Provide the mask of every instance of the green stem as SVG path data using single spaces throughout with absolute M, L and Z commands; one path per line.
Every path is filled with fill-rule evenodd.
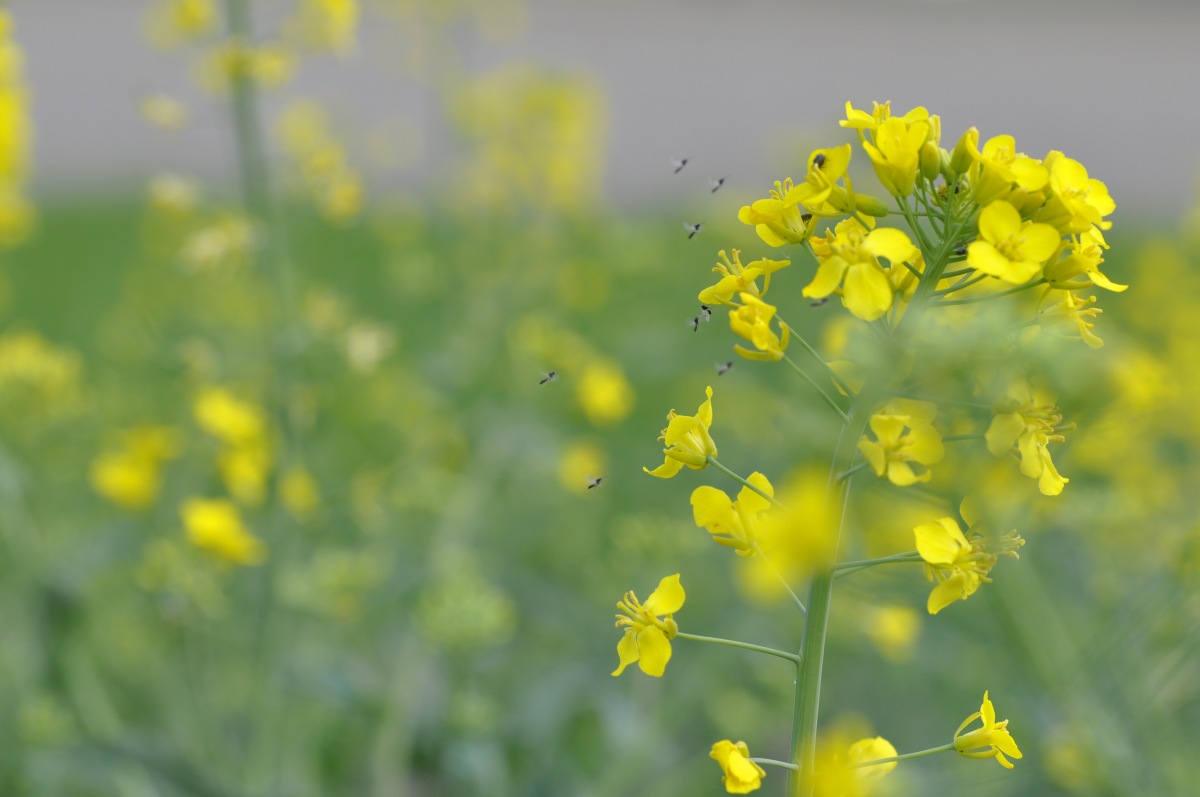
M 821 397 L 838 415 L 844 423 L 848 422 L 849 418 L 834 399 L 809 375 L 798 366 L 788 357 L 784 354 L 781 359 L 788 364 L 791 368 L 813 387 L 813 388 Z
M 792 589 L 786 578 L 779 571 L 762 550 L 758 543 L 754 542 L 752 545 L 755 553 L 763 559 L 767 564 L 791 597 L 794 603 L 803 615 L 807 616 L 807 609 L 805 605 L 795 593 Z
M 790 763 L 767 758 L 752 757 L 747 760 L 758 763 L 787 769 L 794 772 L 798 770 L 797 765 Z
M 903 563 L 913 563 L 922 561 L 920 554 L 914 551 L 873 559 L 848 561 L 839 563 L 832 568 L 839 577 L 860 570 L 884 564 Z
M 950 435 L 942 437 L 942 442 L 952 442 L 984 439 L 985 435 L 978 433 Z
M 942 299 L 935 303 L 937 307 L 978 303 L 1017 293 L 1046 283 L 1045 277 L 1007 290 L 981 296 L 968 297 L 960 299 Z
M 860 471 L 868 467 L 870 463 L 864 460 L 845 470 L 836 477 L 836 481 L 840 482 L 844 481 Z
M 780 319 L 780 324 L 788 329 L 791 336 L 825 371 L 839 389 L 849 396 L 853 397 L 853 392 L 815 348 L 799 335 L 794 327 Z
M 954 742 L 941 746 L 921 751 L 899 755 L 882 759 L 878 759 L 850 764 L 850 768 L 862 768 L 907 760 L 943 752 L 951 751 L 955 749 Z
M 918 244 L 923 251 L 927 252 L 932 249 L 924 230 L 920 225 L 913 210 L 909 206 L 906 198 L 900 196 L 897 201 L 902 213 L 910 227 L 918 239 Z
M 771 495 L 767 493 L 757 486 L 749 482 L 725 466 L 712 456 L 707 456 L 707 463 L 713 466 L 746 487 L 777 506 L 786 510 L 785 506 Z
M 798 655 L 775 649 L 734 640 L 690 634 L 678 631 L 674 637 L 699 642 L 704 642 L 754 651 L 786 659 L 795 663 L 799 663 L 800 659 Z

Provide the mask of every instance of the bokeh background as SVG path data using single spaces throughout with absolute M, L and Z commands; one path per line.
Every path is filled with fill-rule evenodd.
M 690 412 L 714 383 L 718 441 L 731 468 L 780 474 L 827 462 L 835 430 L 824 407 L 792 374 L 743 360 L 718 377 L 734 342 L 722 323 L 688 327 L 719 248 L 769 254 L 735 212 L 783 176 L 798 176 L 809 149 L 851 140 L 837 125 L 846 100 L 928 106 L 952 141 L 965 126 L 1012 135 L 1031 156 L 1061 148 L 1107 183 L 1118 204 L 1105 272 L 1131 290 L 1103 297 L 1102 349 L 1059 354 L 1061 405 L 1079 424 L 1055 458 L 1071 482 L 1061 498 L 1044 499 L 1019 480 L 996 487 L 1028 544 L 972 599 L 931 618 L 923 610 L 928 587 L 916 568 L 847 578 L 836 594 L 822 709 L 828 721 L 887 736 L 902 752 L 943 744 L 988 688 L 1026 755 L 1014 771 L 949 755 L 905 764 L 888 780 L 893 794 L 1062 795 L 1193 794 L 1200 715 L 1197 483 L 1200 406 L 1196 105 L 1189 82 L 1200 67 L 1195 4 L 895 2 L 522 2 L 518 0 L 250 0 L 251 51 L 225 49 L 228 4 L 184 0 L 11 0 L 2 56 L 0 245 L 0 792 L 16 795 L 686 795 L 723 793 L 708 747 L 719 738 L 745 739 L 757 755 L 786 758 L 792 687 L 789 666 L 733 651 L 680 643 L 664 679 L 630 671 L 615 680 L 614 602 L 629 588 L 644 597 L 664 574 L 684 573 L 684 630 L 796 649 L 802 624 L 786 606 L 761 605 L 739 590 L 738 564 L 693 524 L 687 496 L 710 472 L 657 481 L 640 472 L 661 460 L 656 438 L 668 408 Z M 832 347 L 844 310 L 800 299 L 812 265 L 797 257 L 772 294 L 810 339 Z M 239 138 L 228 72 L 258 70 Z M 875 518 L 883 540 L 908 518 L 892 492 Z M 261 144 L 266 166 L 245 190 L 246 140 Z M 783 794 L 783 777 L 771 771 L 761 793 Z M 691 241 L 681 223 L 706 223 Z

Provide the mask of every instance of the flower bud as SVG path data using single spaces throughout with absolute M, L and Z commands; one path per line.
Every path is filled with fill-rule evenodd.
M 975 161 L 978 150 L 979 132 L 977 128 L 971 127 L 961 136 L 952 153 L 950 160 L 950 172 L 953 177 L 960 176 L 966 172 Z
M 883 217 L 889 214 L 889 210 L 886 205 L 880 200 L 872 196 L 859 194 L 855 196 L 855 210 L 866 215 L 874 217 Z
M 931 181 L 935 180 L 941 170 L 941 151 L 937 144 L 931 141 L 927 141 L 922 147 L 919 154 L 920 160 L 920 171 L 922 175 L 927 181 Z

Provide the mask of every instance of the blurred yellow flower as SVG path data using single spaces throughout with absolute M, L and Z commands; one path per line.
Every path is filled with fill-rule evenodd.
M 240 503 L 251 506 L 260 506 L 265 499 L 272 462 L 271 452 L 265 440 L 254 440 L 223 446 L 217 457 L 217 467 L 223 483 L 231 495 Z
M 980 711 L 972 714 L 960 725 L 954 735 L 954 745 L 956 750 L 965 757 L 985 759 L 994 758 L 1005 768 L 1012 769 L 1013 765 L 1006 756 L 1018 759 L 1023 757 L 1015 741 L 1007 729 L 1008 720 L 997 722 L 994 707 L 985 691 Z M 981 727 L 973 731 L 964 733 L 964 729 L 976 719 L 980 719 Z
M 146 95 L 140 100 L 140 110 L 143 117 L 150 123 L 164 130 L 172 132 L 178 132 L 186 126 L 188 119 L 188 107 L 169 95 L 155 93 Z
M 1103 311 L 1092 306 L 1096 301 L 1096 297 L 1081 298 L 1071 291 L 1047 288 L 1039 301 L 1037 320 L 1041 329 L 1056 336 L 1072 340 L 1082 340 L 1089 348 L 1096 349 L 1103 347 L 1103 340 L 1093 331 L 1095 323 L 1088 319 L 1093 319 Z
M 762 779 L 766 776 L 765 771 L 755 762 L 750 760 L 748 746 L 742 741 L 735 743 L 729 740 L 721 740 L 712 746 L 710 757 L 716 760 L 724 773 L 722 781 L 728 794 L 747 794 L 760 788 Z
M 690 498 L 696 525 L 707 528 L 716 543 L 734 549 L 739 556 L 754 556 L 759 541 L 757 527 L 757 517 L 771 507 L 771 502 L 750 488 L 743 486 L 736 501 L 732 501 L 724 491 L 708 486 L 702 486 L 695 489 Z M 767 477 L 755 471 L 746 480 L 768 495 L 774 495 L 773 487 Z
M 189 215 L 196 209 L 200 196 L 200 187 L 195 180 L 171 173 L 163 173 L 152 178 L 147 186 L 147 198 L 151 208 L 161 213 L 181 217 Z
M 608 425 L 616 423 L 626 418 L 633 408 L 635 399 L 634 392 L 618 363 L 605 359 L 594 359 L 587 364 L 577 383 L 576 396 L 582 408 L 590 421 L 597 425 Z
M 881 654 L 890 661 L 898 663 L 908 661 L 912 658 L 914 646 L 920 633 L 921 623 L 919 614 L 909 606 L 892 605 L 875 607 L 866 612 L 862 622 L 867 636 Z
M 258 405 L 239 399 L 226 388 L 218 386 L 206 386 L 197 391 L 193 399 L 192 409 L 194 418 L 202 430 L 228 445 L 258 441 L 265 438 L 267 429 L 265 413 Z
M 932 473 L 926 468 L 941 461 L 944 456 L 944 448 L 940 434 L 931 423 L 938 410 L 934 403 L 907 399 L 893 399 L 871 416 L 869 423 L 876 440 L 870 440 L 865 434 L 857 446 L 878 477 L 886 477 L 896 486 L 906 486 L 930 480 Z M 919 473 L 913 469 L 913 462 L 926 467 L 925 471 Z
M 189 498 L 180 509 L 188 541 L 194 546 L 229 564 L 240 565 L 258 565 L 266 558 L 266 546 L 246 528 L 236 505 L 225 499 Z
M 321 502 L 319 488 L 316 481 L 310 472 L 302 466 L 293 466 L 281 475 L 279 483 L 280 500 L 287 511 L 296 519 L 303 520 L 307 518 L 320 507 Z
M 124 432 L 117 446 L 99 455 L 90 465 L 89 479 L 94 491 L 121 508 L 132 511 L 141 510 L 152 505 L 157 497 L 161 482 L 161 469 L 165 462 L 179 455 L 182 445 L 181 435 L 175 428 L 161 426 L 139 426 Z
M 217 20 L 216 0 L 162 0 L 147 10 L 145 20 L 145 27 L 148 38 L 153 45 L 162 49 L 169 49 L 201 38 L 215 31 Z
M 607 470 L 607 458 L 603 449 L 596 444 L 586 441 L 577 441 L 569 446 L 560 458 L 557 472 L 560 485 L 568 491 L 580 494 L 588 493 L 588 479 L 603 476 Z
M 357 32 L 359 21 L 359 11 L 358 0 L 302 0 L 293 18 L 288 24 L 288 31 L 298 45 L 318 52 L 329 51 L 339 54 L 345 54 L 353 50 L 357 42 Z
M 1062 415 L 1055 403 L 1052 395 L 1041 389 L 1035 390 L 1028 382 L 1018 381 L 1010 385 L 1007 398 L 1000 404 L 985 435 L 988 450 L 995 456 L 1005 456 L 1015 447 L 1020 459 L 1022 474 L 1038 480 L 1039 489 L 1043 495 L 1059 495 L 1069 480 L 1058 473 L 1048 449 L 1049 442 L 1065 440 L 1061 433 Z
M 703 469 L 707 464 L 707 456 L 717 457 L 717 449 L 709 431 L 712 421 L 712 389 L 710 385 L 706 390 L 706 400 L 700 405 L 695 416 L 678 416 L 673 408 L 668 414 L 668 425 L 658 438 L 666 443 L 664 464 L 651 471 L 644 467 L 645 472 L 660 478 L 672 478 L 685 465 L 694 470 Z
M 663 578 L 643 605 L 632 591 L 626 593 L 623 599 L 616 604 L 623 614 L 616 615 L 616 628 L 626 628 L 624 635 L 618 644 L 619 666 L 611 675 L 619 676 L 627 666 L 636 662 L 645 674 L 657 677 L 662 675 L 672 654 L 670 641 L 678 631 L 678 626 L 671 616 L 684 605 L 685 593 L 680 583 L 680 574 L 675 574 Z

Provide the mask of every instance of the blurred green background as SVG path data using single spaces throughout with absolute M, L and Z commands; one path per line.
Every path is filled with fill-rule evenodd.
M 719 248 L 771 256 L 735 211 L 801 165 L 809 147 L 844 142 L 841 100 L 813 104 L 790 132 L 739 131 L 755 107 L 715 110 L 683 73 L 667 75 L 688 108 L 714 110 L 708 158 L 751 149 L 759 156 L 714 194 L 695 163 L 674 176 L 668 158 L 689 155 L 685 140 L 613 168 L 611 132 L 649 127 L 673 114 L 667 92 L 632 107 L 602 74 L 518 59 L 476 64 L 483 42 L 539 28 L 539 4 L 366 2 L 347 28 L 344 2 L 252 3 L 253 57 L 224 48 L 227 7 L 153 0 L 106 15 L 186 79 L 214 90 L 145 82 L 121 86 L 129 102 L 106 110 L 155 144 L 131 155 L 131 170 L 81 177 L 50 163 L 41 188 L 43 148 L 89 147 L 86 129 L 45 131 L 37 116 L 48 55 L 22 40 L 25 11 L 44 41 L 50 22 L 77 30 L 66 6 L 10 3 L 11 38 L 29 57 L 8 115 L 32 114 L 31 154 L 5 173 L 13 191 L 32 195 L 37 223 L 13 223 L 0 281 L 0 792 L 16 795 L 692 795 L 724 792 L 707 750 L 717 738 L 746 739 L 757 756 L 787 757 L 793 671 L 778 660 L 680 642 L 662 680 L 631 671 L 615 679 L 614 602 L 629 588 L 644 598 L 663 575 L 681 571 L 689 598 L 678 618 L 683 630 L 796 650 L 802 626 L 791 607 L 758 604 L 738 589 L 737 561 L 693 524 L 687 497 L 698 483 L 723 485 L 710 470 L 660 482 L 640 472 L 662 461 L 657 436 L 668 408 L 690 413 L 711 383 L 722 462 L 775 475 L 827 463 L 836 431 L 825 408 L 791 372 L 742 360 L 718 377 L 734 341 L 719 316 L 694 332 L 688 324 Z M 987 688 L 1026 755 L 1013 771 L 949 755 L 903 764 L 886 783 L 894 794 L 1059 795 L 1192 794 L 1200 732 L 1196 500 L 1199 430 L 1197 214 L 1182 196 L 1124 205 L 1120 185 L 1153 197 L 1156 181 L 1124 160 L 1191 182 L 1195 156 L 1174 153 L 1110 159 L 1086 129 L 1036 120 L 1072 116 L 1065 105 L 1007 106 L 988 133 L 1031 131 L 1030 151 L 1089 149 L 1088 168 L 1112 187 L 1119 207 L 1105 272 L 1131 290 L 1103 297 L 1102 349 L 1058 352 L 1063 409 L 1080 424 L 1055 457 L 1070 486 L 1053 500 L 1016 481 L 1009 512 L 1028 544 L 969 601 L 929 618 L 918 568 L 866 574 L 838 582 L 821 716 L 886 736 L 902 752 L 945 743 Z M 364 119 L 312 74 L 383 67 L 411 54 L 396 83 L 419 85 L 426 105 Z M 189 537 L 181 508 L 193 498 L 229 500 L 264 551 L 241 562 Z M 238 95 L 254 100 L 271 186 L 266 222 L 244 211 L 233 117 Z M 807 338 L 831 349 L 845 310 L 799 297 L 813 265 L 797 255 L 773 284 L 777 301 Z M 240 436 L 205 418 L 202 396 L 224 390 L 223 422 L 257 417 L 264 431 Z M 905 93 L 962 126 L 983 123 L 961 105 L 940 108 L 910 79 Z M 229 71 L 254 70 L 261 97 L 229 91 Z M 905 534 L 903 505 L 877 514 Z M 962 7 L 945 6 L 950 31 L 965 25 Z M 392 48 L 370 19 L 405 33 Z M 761 793 L 783 794 L 783 776 L 774 770 Z M 917 4 L 935 33 L 940 5 Z M 778 8 L 745 9 L 757 26 Z M 394 95 L 365 92 L 370 104 L 387 107 Z M 12 125 L 0 147 L 23 150 Z M 732 58 L 714 65 L 724 75 L 743 69 Z M 866 500 L 903 501 L 873 486 Z M 707 222 L 690 241 L 680 222 Z

